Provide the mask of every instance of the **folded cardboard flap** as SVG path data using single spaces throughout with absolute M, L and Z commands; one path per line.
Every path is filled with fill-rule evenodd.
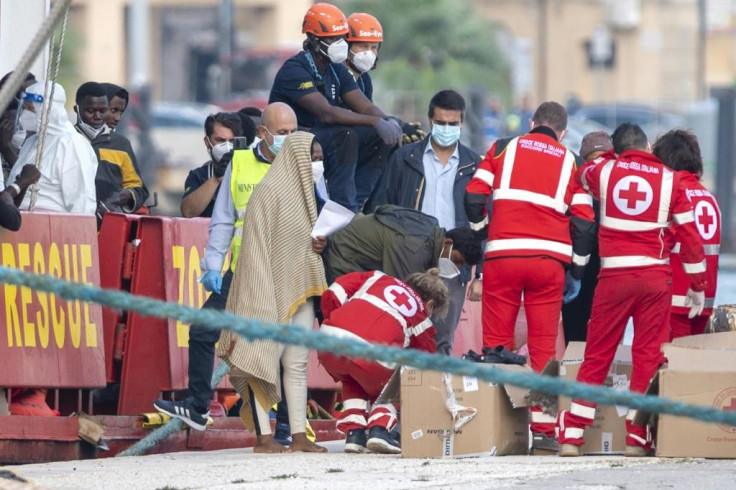
M 671 370 L 695 372 L 726 372 L 736 371 L 736 353 L 732 350 L 715 350 L 697 346 L 669 344 L 664 344 L 662 350 L 668 361 L 667 369 Z
M 721 332 L 689 336 L 678 338 L 673 340 L 672 344 L 680 346 L 685 346 L 696 347 L 701 349 L 716 350 L 736 350 L 736 331 L 729 331 L 727 332 Z
M 525 396 L 530 392 L 528 388 L 510 385 L 503 385 L 505 391 L 513 408 L 521 408 L 529 406 Z M 498 365 L 494 366 L 504 370 L 516 372 L 525 372 L 530 373 L 533 371 L 528 366 L 510 365 Z

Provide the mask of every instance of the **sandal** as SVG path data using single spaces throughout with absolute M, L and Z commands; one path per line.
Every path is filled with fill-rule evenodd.
M 462 359 L 464 360 L 468 360 L 474 362 L 481 362 L 479 363 L 485 362 L 484 360 L 484 356 L 475 352 L 471 349 L 467 353 L 462 355 Z
M 526 356 L 519 355 L 509 351 L 503 346 L 500 345 L 495 347 L 483 347 L 483 362 L 488 363 L 509 364 L 524 365 L 526 362 Z

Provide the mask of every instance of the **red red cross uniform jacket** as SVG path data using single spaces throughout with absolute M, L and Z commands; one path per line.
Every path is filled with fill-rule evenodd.
M 545 127 L 540 127 L 523 136 L 494 143 L 477 169 L 466 190 L 466 210 L 473 229 L 480 230 L 488 224 L 488 241 L 486 247 L 486 258 L 537 256 L 541 255 L 550 256 L 572 266 L 573 277 L 580 278 L 589 259 L 594 237 L 594 215 L 591 198 L 576 182 L 574 177 L 576 168 L 574 155 L 556 140 L 555 132 Z M 493 200 L 490 223 L 486 211 L 486 203 L 492 194 Z
M 325 318 L 320 331 L 337 336 L 351 338 L 361 341 L 384 344 L 405 348 L 414 348 L 432 353 L 436 352 L 436 344 L 434 338 L 436 330 L 428 316 L 424 302 L 413 289 L 400 280 L 379 271 L 355 272 L 339 277 L 322 296 L 321 307 Z M 368 365 L 374 362 L 355 358 L 354 363 Z
M 706 260 L 705 307 L 701 316 L 707 317 L 711 314 L 715 298 L 721 235 L 721 216 L 719 207 L 715 198 L 699 181 L 697 175 L 687 172 L 680 172 L 686 195 L 691 202 L 694 210 L 695 226 L 702 241 Z M 673 287 L 672 314 L 688 315 L 690 307 L 685 307 L 685 300 L 690 281 L 683 266 L 682 243 L 680 232 L 672 227 L 674 244 L 671 250 L 670 261 L 673 273 Z
M 688 196 L 686 175 L 668 168 L 652 154 L 636 150 L 624 151 L 617 160 L 612 152 L 604 154 L 580 172 L 582 186 L 600 201 L 599 247 L 601 259 L 601 277 L 629 273 L 634 268 L 646 267 L 652 269 L 670 270 L 670 248 L 669 229 L 672 223 L 680 244 L 680 261 L 690 287 L 697 291 L 703 291 L 706 283 L 706 266 L 704 252 L 700 236 L 696 227 L 692 204 Z

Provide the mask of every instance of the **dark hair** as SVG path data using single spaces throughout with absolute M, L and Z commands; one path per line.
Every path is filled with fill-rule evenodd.
M 429 119 L 433 119 L 435 107 L 446 110 L 455 110 L 461 112 L 461 120 L 464 119 L 464 113 L 466 106 L 464 99 L 459 93 L 453 90 L 448 89 L 446 90 L 442 90 L 435 94 L 430 101 L 429 106 L 428 115 Z
M 232 131 L 235 137 L 243 136 L 243 128 L 241 118 L 236 113 L 226 112 L 220 112 L 215 114 L 210 114 L 206 119 L 204 125 L 204 130 L 207 137 L 211 136 L 214 130 L 215 123 L 218 123 Z
M 450 230 L 445 233 L 445 237 L 453 240 L 453 248 L 461 253 L 465 259 L 466 263 L 472 265 L 479 263 L 482 257 L 483 253 L 481 245 L 481 240 L 475 232 L 470 227 L 463 227 Z
M 692 131 L 675 129 L 668 132 L 658 138 L 653 148 L 653 154 L 663 162 L 667 166 L 676 171 L 686 171 L 701 176 L 703 172 L 703 163 L 700 148 L 697 137 Z
M 262 117 L 262 110 L 257 107 L 252 106 L 248 106 L 243 108 L 238 111 L 239 114 L 244 114 L 253 117 Z
M 631 149 L 646 150 L 648 142 L 647 136 L 640 126 L 638 124 L 629 122 L 624 122 L 616 128 L 612 135 L 612 142 L 614 151 L 617 155 Z
M 6 111 L 18 109 L 18 100 L 17 100 L 20 96 L 22 91 L 21 87 L 16 93 L 13 98 L 8 105 Z M 0 79 L 0 89 L 2 88 L 14 72 L 10 71 Z M 28 72 L 25 77 L 24 82 L 30 81 L 31 80 L 36 81 L 35 75 L 30 72 Z
M 242 132 L 242 136 L 246 138 L 246 142 L 249 147 L 255 139 L 256 133 L 256 127 L 255 123 L 251 117 L 240 110 L 235 114 L 241 119 Z
M 119 97 L 125 101 L 125 106 L 127 107 L 129 100 L 129 92 L 124 88 L 115 84 L 109 83 L 101 83 L 100 85 L 104 88 L 109 101 L 111 101 L 113 97 Z
M 104 87 L 99 83 L 91 81 L 84 83 L 80 85 L 76 93 L 75 99 L 75 103 L 79 106 L 84 102 L 85 97 L 108 97 L 107 93 Z
M 552 101 L 547 101 L 538 106 L 532 117 L 532 119 L 537 126 L 545 126 L 554 130 L 555 132 L 560 133 L 567 128 L 568 117 L 567 110 L 559 103 Z

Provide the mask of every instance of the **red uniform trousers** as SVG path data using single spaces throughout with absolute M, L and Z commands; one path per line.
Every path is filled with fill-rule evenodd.
M 701 315 L 697 316 L 692 319 L 688 318 L 687 314 L 672 313 L 670 317 L 670 341 L 680 337 L 703 334 L 705 331 L 709 319 L 709 315 Z
M 529 257 L 504 257 L 484 260 L 484 269 L 482 317 L 483 329 L 483 344 L 486 348 L 502 345 L 510 350 L 514 349 L 514 332 L 523 292 L 523 297 L 528 327 L 528 344 L 531 367 L 536 372 L 541 372 L 549 360 L 555 358 L 555 348 L 559 327 L 565 276 L 564 266 L 558 260 L 545 256 L 531 256 Z M 539 407 L 531 407 L 531 430 L 535 433 L 543 433 L 554 437 L 556 423 L 556 419 L 543 413 Z
M 665 359 L 661 351 L 661 345 L 668 340 L 672 289 L 670 271 L 649 268 L 633 271 L 619 275 L 607 275 L 603 272 L 595 292 L 591 317 L 588 326 L 587 341 L 584 359 L 577 377 L 578 382 L 599 385 L 603 384 L 609 371 L 618 346 L 624 334 L 629 317 L 633 317 L 634 335 L 632 350 L 633 367 L 630 384 L 630 391 L 644 393 L 652 378 Z M 583 445 L 583 429 L 594 422 L 596 404 L 582 399 L 573 399 L 570 411 L 560 411 L 558 443 Z M 647 427 L 632 425 L 635 410 L 629 410 L 626 421 L 628 445 L 650 448 L 651 442 Z
M 389 381 L 394 371 L 385 367 L 378 363 L 366 361 L 356 361 L 344 356 L 337 356 L 327 352 L 320 352 L 318 357 L 321 363 L 334 380 L 342 383 L 343 410 L 338 419 L 336 426 L 339 431 L 346 434 L 351 430 L 370 428 L 374 426 L 381 426 L 390 431 L 397 425 L 397 410 L 393 404 L 379 404 L 372 407 L 368 416 L 368 405 L 379 396 L 383 388 Z

